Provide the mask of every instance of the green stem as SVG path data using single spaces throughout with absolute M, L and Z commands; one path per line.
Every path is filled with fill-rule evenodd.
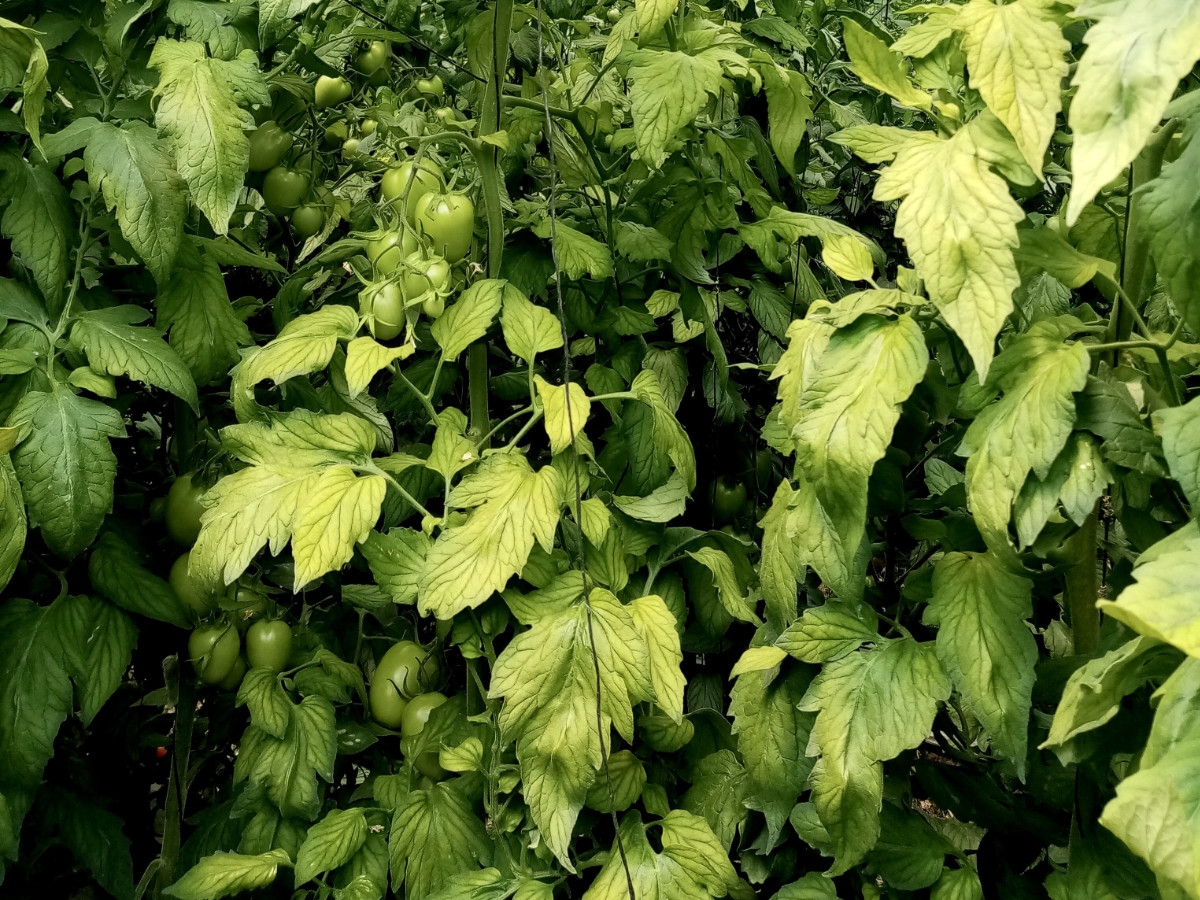
M 1128 298 L 1128 309 L 1123 312 L 1120 305 L 1114 310 L 1108 337 L 1111 342 L 1125 341 L 1130 337 L 1138 310 L 1149 294 L 1155 279 L 1156 269 L 1149 250 L 1149 236 L 1144 227 L 1145 200 L 1137 197 L 1137 190 L 1160 174 L 1166 149 L 1178 125 L 1173 120 L 1161 128 L 1147 144 L 1133 164 L 1128 193 L 1127 234 L 1122 262 L 1121 286 Z
M 484 92 L 480 136 L 485 137 L 500 131 L 503 91 L 508 60 L 514 0 L 496 0 L 493 17 L 491 66 Z M 500 274 L 504 241 L 504 226 L 500 195 L 499 149 L 481 140 L 472 150 L 479 172 L 488 227 L 487 268 L 489 278 L 498 278 Z M 490 422 L 488 406 L 488 361 L 486 344 L 481 341 L 471 345 L 468 351 L 468 387 L 470 402 L 470 428 L 473 435 L 482 436 L 488 433 Z
M 1096 566 L 1096 547 L 1098 535 L 1098 513 L 1094 509 L 1082 526 L 1066 543 L 1065 548 L 1068 561 L 1065 573 L 1065 596 L 1067 612 L 1072 630 L 1075 655 L 1093 656 L 1099 642 L 1100 615 L 1096 605 L 1098 595 L 1098 586 Z

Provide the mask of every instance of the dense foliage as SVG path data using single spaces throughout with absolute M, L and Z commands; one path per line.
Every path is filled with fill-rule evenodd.
M 1200 316 L 1200 12 L 1198 0 L 970 0 L 964 3 L 646 0 L 597 7 L 588 0 L 70 0 L 48 4 L 15 0 L 0 22 L 0 514 L 0 882 L 12 896 L 407 898 L 411 900 L 692 899 L 1179 900 L 1200 898 Z

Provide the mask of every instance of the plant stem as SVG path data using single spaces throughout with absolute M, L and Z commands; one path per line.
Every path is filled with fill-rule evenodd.
M 1065 601 L 1072 632 L 1075 655 L 1090 656 L 1094 654 L 1099 642 L 1100 615 L 1096 605 L 1098 594 L 1096 563 L 1096 547 L 1098 535 L 1098 511 L 1094 509 L 1082 526 L 1066 543 L 1068 562 L 1065 574 Z

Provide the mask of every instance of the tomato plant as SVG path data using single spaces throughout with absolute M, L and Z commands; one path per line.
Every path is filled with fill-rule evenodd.
M 1185 0 L 665 3 L 190 2 L 11 1 L 0 20 L 0 874 L 4 896 L 336 900 L 640 900 L 647 897 L 913 900 L 1197 900 L 1200 504 L 1200 9 Z

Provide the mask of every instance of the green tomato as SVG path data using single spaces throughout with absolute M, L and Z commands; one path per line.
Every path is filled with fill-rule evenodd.
M 172 565 L 168 578 L 168 582 L 183 605 L 201 618 L 216 608 L 218 597 L 205 589 L 189 575 L 188 569 L 190 557 L 190 550 L 180 555 Z
M 373 680 L 383 679 L 391 682 L 407 700 L 421 693 L 435 674 L 436 662 L 420 644 L 410 641 L 399 641 L 388 650 L 379 662 Z
M 359 54 L 356 60 L 356 68 L 363 74 L 369 76 L 381 70 L 388 62 L 390 55 L 388 43 L 378 40 L 370 42 L 365 50 Z
M 301 237 L 308 238 L 320 233 L 325 224 L 325 211 L 321 206 L 309 203 L 299 207 L 291 214 L 290 223 L 293 230 Z
M 367 118 L 362 120 L 359 127 L 360 134 L 364 136 L 368 136 L 375 133 L 379 124 L 374 118 Z
M 415 86 L 419 93 L 434 98 L 441 98 L 444 93 L 444 87 L 443 82 L 440 76 L 435 75 L 431 78 L 427 79 L 418 79 Z
M 333 78 L 326 76 L 321 76 L 317 79 L 314 89 L 315 104 L 318 109 L 325 108 L 340 104 L 350 97 L 353 92 L 350 82 L 343 77 Z
M 255 668 L 267 668 L 277 673 L 284 669 L 291 651 L 293 637 L 291 629 L 285 622 L 278 620 L 269 621 L 261 620 L 254 623 L 246 633 L 246 651 L 250 665 Z
M 769 450 L 758 450 L 754 458 L 754 472 L 758 491 L 768 491 L 773 485 L 774 470 L 773 465 L 773 456 Z
M 622 18 L 622 12 L 618 7 L 614 6 L 609 8 L 606 13 L 608 21 L 615 24 L 617 22 Z
M 391 729 L 397 729 L 401 727 L 404 713 L 408 703 L 389 681 L 377 679 L 372 679 L 369 692 L 369 705 L 372 717 L 380 724 Z
M 283 166 L 274 166 L 265 176 L 262 191 L 267 208 L 276 215 L 282 217 L 289 214 L 299 206 L 309 189 L 309 176 L 305 173 L 299 172 Z
M 419 252 L 409 255 L 405 260 L 406 273 L 403 280 L 404 295 L 407 302 L 413 302 L 419 298 L 423 301 L 429 293 L 441 293 L 450 279 L 450 266 L 446 261 L 438 257 L 428 257 Z
M 431 319 L 435 319 L 441 316 L 445 308 L 445 303 L 444 298 L 435 294 L 423 300 L 422 307 L 423 313 Z
M 189 638 L 188 647 L 190 659 L 200 679 L 206 683 L 215 684 L 224 681 L 234 668 L 239 657 L 240 647 L 238 633 L 232 625 L 224 623 L 216 623 L 202 626 L 193 631 Z
M 418 204 L 427 195 L 441 191 L 444 187 L 441 169 L 430 160 L 422 160 L 419 165 L 410 160 L 392 168 L 385 172 L 380 183 L 382 200 L 392 202 L 403 196 L 406 189 L 408 193 L 405 203 L 405 214 L 410 224 L 414 222 Z
M 415 252 L 419 248 L 415 232 L 407 227 L 402 233 L 398 231 L 381 232 L 378 236 L 368 241 L 366 248 L 368 258 L 375 266 L 378 273 L 386 275 L 393 273 L 399 266 L 401 260 Z
M 453 108 L 447 107 L 441 107 L 435 110 L 434 115 L 437 119 L 445 125 L 450 125 L 459 121 L 457 113 Z
M 337 121 L 326 128 L 324 132 L 324 138 L 326 145 L 332 148 L 343 144 L 350 137 L 349 126 L 345 121 Z
M 245 658 L 239 655 L 234 665 L 225 679 L 218 683 L 218 687 L 228 691 L 235 691 L 239 688 L 248 668 Z
M 190 546 L 195 543 L 201 529 L 201 517 L 207 508 L 200 502 L 206 490 L 195 483 L 190 472 L 176 479 L 169 490 L 166 501 L 166 519 L 167 531 L 174 540 L 183 546 Z
M 279 164 L 293 144 L 292 134 L 282 130 L 275 121 L 269 119 L 249 134 L 249 170 L 255 172 L 265 172 Z
M 472 201 L 463 194 L 454 193 L 444 194 L 436 193 L 423 196 L 417 210 L 415 225 L 432 240 L 433 251 L 452 263 L 461 260 L 469 250 L 473 237 L 475 210 Z
M 747 492 L 745 484 L 739 481 L 729 481 L 722 475 L 713 482 L 711 490 L 712 508 L 714 519 L 720 524 L 728 523 L 738 516 L 744 508 L 747 496 Z
M 363 292 L 368 310 L 363 313 L 372 316 L 372 333 L 378 340 L 390 340 L 398 336 L 404 328 L 405 321 L 403 296 L 400 287 L 393 282 L 386 282 Z M 360 309 L 363 304 L 363 299 L 360 294 Z
M 421 734 L 433 710 L 447 702 L 448 698 L 440 692 L 430 692 L 418 695 L 409 702 L 402 717 L 401 732 L 404 738 L 409 739 Z M 440 766 L 437 753 L 433 751 L 426 751 L 418 754 L 414 762 L 415 768 L 425 776 L 435 781 L 445 778 L 449 773 Z

